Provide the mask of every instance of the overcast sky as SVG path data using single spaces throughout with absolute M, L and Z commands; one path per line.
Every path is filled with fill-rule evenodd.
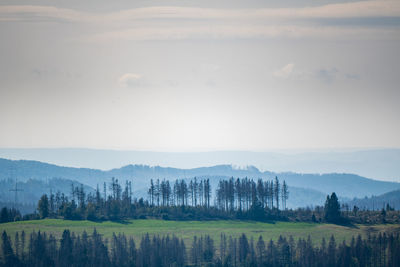
M 164 151 L 246 150 L 339 148 L 400 147 L 400 0 L 351 1 L 312 0 L 246 1 L 203 1 L 183 0 L 109 1 L 1 0 L 0 6 L 0 147 L 77 147 Z

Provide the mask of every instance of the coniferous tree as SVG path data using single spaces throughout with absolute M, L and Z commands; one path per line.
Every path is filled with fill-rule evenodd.
M 265 262 L 266 253 L 265 244 L 265 243 L 261 235 L 260 235 L 259 239 L 258 239 L 256 247 L 257 265 L 259 266 L 263 266 Z
M 280 193 L 281 189 L 280 187 L 280 183 L 278 177 L 275 177 L 274 189 L 274 193 L 275 197 L 276 208 L 279 209 Z
M 152 178 L 150 182 L 151 184 L 148 192 L 150 200 L 150 203 L 153 207 L 154 203 L 155 189 L 153 181 L 153 180 Z
M 60 247 L 58 257 L 58 262 L 59 266 L 63 266 L 67 267 L 68 266 L 72 266 L 73 262 L 73 257 L 72 253 L 73 247 L 73 241 L 69 230 L 64 230 L 60 242 Z
M 2 236 L 2 251 L 3 261 L 4 266 L 18 266 L 19 264 L 18 258 L 15 256 L 13 251 L 11 242 L 9 237 L 6 232 L 7 231 L 3 231 Z
M 336 266 L 336 244 L 334 236 L 332 235 L 329 242 L 328 246 L 327 257 L 327 262 L 329 267 L 333 267 Z
M 2 223 L 9 222 L 10 220 L 9 211 L 7 207 L 3 207 L 1 210 L 0 215 L 0 222 Z
M 47 218 L 49 214 L 49 203 L 48 198 L 46 194 L 43 194 L 38 203 L 38 210 L 41 218 Z
M 338 201 L 338 199 L 335 193 L 333 192 L 330 197 L 328 194 L 325 204 L 324 211 L 324 217 L 327 222 L 336 223 L 340 223 L 341 220 L 340 205 Z
M 286 210 L 286 207 L 287 201 L 289 197 L 289 192 L 288 187 L 284 179 L 282 186 L 281 194 L 282 196 L 282 205 L 284 210 Z
M 241 263 L 245 262 L 246 259 L 248 255 L 249 251 L 249 244 L 247 238 L 245 234 L 242 234 L 239 239 L 239 262 Z
M 160 206 L 160 196 L 161 194 L 160 181 L 161 180 L 157 179 L 155 187 L 155 197 L 157 205 L 158 206 Z

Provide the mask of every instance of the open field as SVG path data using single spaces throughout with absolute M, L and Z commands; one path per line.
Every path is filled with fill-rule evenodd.
M 95 228 L 107 238 L 111 237 L 113 233 L 124 233 L 128 236 L 133 236 L 138 242 L 145 233 L 161 235 L 172 234 L 184 238 L 187 244 L 191 241 L 194 235 L 200 236 L 207 234 L 211 236 L 217 243 L 221 233 L 238 237 L 241 233 L 245 233 L 249 238 L 253 237 L 255 239 L 262 235 L 265 240 L 273 239 L 277 240 L 279 235 L 286 236 L 292 235 L 296 241 L 299 238 L 307 238 L 309 234 L 316 245 L 324 238 L 328 240 L 333 233 L 338 243 L 344 240 L 350 241 L 352 236 L 361 235 L 366 236 L 368 232 L 378 233 L 379 231 L 396 232 L 400 232 L 400 225 L 376 225 L 372 226 L 358 225 L 354 227 L 347 227 L 329 224 L 296 223 L 290 222 L 278 222 L 274 224 L 269 223 L 242 221 L 183 221 L 145 220 L 131 220 L 125 223 L 111 222 L 72 221 L 57 219 L 46 219 L 44 220 L 25 221 L 0 224 L 0 231 L 6 230 L 13 237 L 15 232 L 24 230 L 27 233 L 40 230 L 41 231 L 54 234 L 59 239 L 64 229 L 69 229 L 73 232 L 81 234 L 85 229 L 90 234 Z

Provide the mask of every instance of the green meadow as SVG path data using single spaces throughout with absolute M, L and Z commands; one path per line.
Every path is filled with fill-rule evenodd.
M 291 235 L 294 239 L 311 237 L 315 244 L 319 244 L 323 238 L 328 240 L 332 234 L 338 243 L 344 240 L 349 242 L 353 236 L 360 234 L 364 237 L 369 233 L 390 232 L 396 232 L 400 233 L 400 225 L 374 225 L 372 226 L 360 225 L 349 227 L 330 224 L 325 224 L 294 222 L 285 222 L 267 223 L 261 222 L 225 220 L 207 221 L 171 221 L 150 219 L 142 220 L 130 220 L 123 223 L 107 221 L 103 222 L 81 221 L 73 221 L 58 219 L 46 219 L 42 220 L 23 221 L 0 224 L 0 231 L 4 230 L 13 237 L 16 231 L 20 231 L 24 230 L 27 234 L 33 231 L 40 231 L 53 234 L 59 239 L 64 229 L 67 229 L 80 235 L 83 231 L 87 231 L 89 235 L 94 228 L 106 238 L 111 238 L 113 233 L 123 233 L 128 236 L 133 236 L 136 241 L 139 241 L 142 236 L 147 233 L 151 235 L 175 235 L 178 237 L 183 238 L 188 245 L 194 236 L 209 235 L 219 244 L 220 233 L 224 233 L 228 236 L 238 237 L 240 234 L 244 233 L 250 238 L 256 239 L 261 235 L 265 241 L 270 239 L 277 240 L 280 235 L 288 237 Z

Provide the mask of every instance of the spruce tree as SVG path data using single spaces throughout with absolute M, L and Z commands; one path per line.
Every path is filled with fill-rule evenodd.
M 327 222 L 334 223 L 340 223 L 341 219 L 340 209 L 340 205 L 338 201 L 338 199 L 334 191 L 329 198 L 329 194 L 325 203 L 324 212 L 324 217 Z
M 18 261 L 14 254 L 12 247 L 12 245 L 10 239 L 7 234 L 6 231 L 3 231 L 2 236 L 2 255 L 4 262 L 4 266 L 16 266 L 18 265 Z
M 40 216 L 42 219 L 48 217 L 49 213 L 49 202 L 48 198 L 46 194 L 43 194 L 38 203 L 38 209 Z

